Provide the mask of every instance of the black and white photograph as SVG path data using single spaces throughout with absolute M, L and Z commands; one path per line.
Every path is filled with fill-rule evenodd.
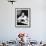
M 30 27 L 31 20 L 30 9 L 31 8 L 16 8 L 15 11 L 16 12 L 15 15 L 16 20 L 15 21 L 15 26 L 18 27 Z

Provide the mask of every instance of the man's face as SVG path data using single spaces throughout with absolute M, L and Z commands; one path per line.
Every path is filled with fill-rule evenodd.
M 24 16 L 24 13 L 22 13 L 22 16 Z

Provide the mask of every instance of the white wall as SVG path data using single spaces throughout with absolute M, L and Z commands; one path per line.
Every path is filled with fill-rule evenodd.
M 46 13 L 45 4 L 45 0 L 17 0 L 16 4 L 15 2 L 13 6 L 11 3 L 7 2 L 7 0 L 0 0 L 0 41 L 3 40 L 15 40 L 15 38 L 16 38 L 18 33 L 21 32 L 25 32 L 31 35 L 30 37 L 34 40 L 40 41 L 41 40 L 46 40 L 46 35 L 45 37 L 46 33 L 46 15 L 45 11 Z M 16 28 L 15 25 L 15 8 L 31 8 L 31 28 Z

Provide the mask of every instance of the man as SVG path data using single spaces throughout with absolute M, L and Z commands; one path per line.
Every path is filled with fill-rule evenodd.
M 28 24 L 28 18 L 24 13 L 23 11 L 21 15 L 17 20 L 17 21 L 25 24 Z

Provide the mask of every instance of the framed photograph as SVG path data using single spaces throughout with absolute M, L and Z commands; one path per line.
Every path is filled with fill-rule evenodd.
M 30 12 L 31 14 L 31 9 L 29 8 L 15 8 L 15 26 L 20 28 L 21 27 L 25 27 L 23 28 L 30 27 L 31 27 L 31 16 Z

